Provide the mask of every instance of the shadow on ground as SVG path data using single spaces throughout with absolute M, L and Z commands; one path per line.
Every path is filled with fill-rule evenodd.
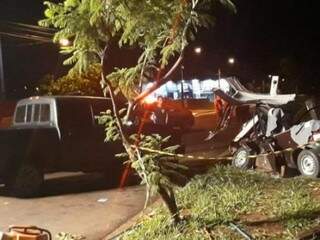
M 39 194 L 34 197 L 39 198 L 43 197 L 63 195 L 79 193 L 91 192 L 101 190 L 105 190 L 117 188 L 119 187 L 119 181 L 117 181 L 112 183 L 108 182 L 104 175 L 99 173 L 70 173 L 57 173 L 53 174 L 46 175 L 44 183 Z M 0 196 L 10 197 L 10 195 L 3 184 L 0 184 Z M 127 182 L 127 186 L 137 185 L 138 181 L 136 177 L 132 176 Z

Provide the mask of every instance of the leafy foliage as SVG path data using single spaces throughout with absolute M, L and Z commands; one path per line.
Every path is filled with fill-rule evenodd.
M 136 70 L 141 66 L 139 65 L 135 66 L 137 67 L 128 68 L 116 69 L 116 72 L 114 72 L 108 75 L 108 78 L 113 85 L 128 99 L 133 99 L 136 94 L 138 90 L 138 86 L 139 82 L 138 83 L 139 75 L 139 71 Z
M 72 56 L 65 61 L 65 64 L 75 64 L 75 68 L 81 71 L 87 68 L 90 64 L 99 60 L 99 56 L 101 53 L 100 41 L 105 41 L 108 37 L 108 31 L 102 31 L 102 29 L 107 29 L 107 25 L 104 14 L 103 5 L 106 1 L 93 0 L 67 0 L 62 3 L 44 2 L 47 8 L 45 11 L 45 15 L 46 19 L 39 22 L 40 25 L 49 27 L 52 26 L 60 30 L 55 34 L 54 39 L 55 42 L 60 42 L 58 41 L 65 38 L 73 40 L 73 44 L 62 48 L 61 52 L 65 54 L 72 54 Z
M 45 82 L 40 85 L 40 90 L 42 94 L 53 95 L 68 95 L 73 94 L 80 95 L 97 96 L 101 96 L 103 95 L 100 84 L 101 68 L 99 64 L 91 65 L 85 73 L 81 75 L 77 72 L 73 71 L 69 72 L 68 75 L 62 77 L 58 79 L 48 78 Z
M 38 23 L 46 27 L 53 26 L 60 30 L 55 34 L 54 41 L 58 42 L 60 39 L 67 38 L 73 41 L 73 45 L 62 48 L 61 53 L 72 55 L 65 61 L 65 64 L 73 64 L 76 69 L 83 71 L 93 62 L 101 61 L 103 57 L 102 51 L 104 46 L 117 39 L 119 47 L 130 46 L 141 49 L 141 54 L 137 62 L 137 66 L 133 68 L 117 69 L 116 65 L 110 77 L 114 80 L 113 84 L 118 85 L 128 98 L 137 93 L 132 86 L 144 80 L 147 74 L 149 81 L 155 79 L 154 70 L 160 67 L 164 69 L 168 64 L 171 58 L 181 54 L 190 41 L 194 40 L 198 27 L 210 27 L 214 22 L 214 17 L 210 14 L 215 2 L 219 2 L 235 11 L 233 3 L 229 0 L 143 0 L 111 0 L 66 0 L 61 3 L 45 1 L 46 9 L 45 14 L 46 18 Z
M 133 149 L 134 157 L 129 158 L 127 151 L 116 156 L 125 159 L 129 159 L 128 162 L 133 169 L 135 169 L 142 180 L 140 184 L 146 184 L 147 192 L 146 204 L 147 204 L 150 196 L 158 192 L 160 186 L 168 190 L 172 189 L 172 176 L 176 175 L 180 176 L 179 170 L 186 169 L 186 167 L 175 163 L 169 162 L 158 153 L 154 153 L 148 152 L 142 153 L 138 148 L 134 149 L 136 144 L 139 147 L 147 148 L 155 150 L 160 150 L 169 153 L 174 153 L 178 146 L 163 147 L 169 141 L 170 137 L 162 138 L 159 134 L 145 135 L 132 134 L 130 137 L 130 143 Z M 102 112 L 98 119 L 98 123 L 104 126 L 106 134 L 105 141 L 115 141 L 120 140 L 120 137 L 117 122 L 111 110 L 107 110 L 106 112 Z M 120 117 L 125 112 L 125 108 L 119 111 Z
M 115 141 L 120 140 L 120 135 L 118 129 L 117 122 L 111 110 L 110 111 L 109 109 L 104 112 L 101 112 L 101 115 L 96 117 L 98 120 L 99 125 L 103 125 L 105 129 L 106 136 L 105 137 L 105 142 Z M 123 111 L 120 112 L 120 113 L 121 114 Z

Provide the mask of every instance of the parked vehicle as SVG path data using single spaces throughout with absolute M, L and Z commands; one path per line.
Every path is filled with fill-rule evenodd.
M 296 101 L 296 94 L 290 94 L 285 95 L 277 94 L 262 94 L 258 94 L 247 91 L 239 82 L 230 82 L 235 92 L 232 96 L 217 90 L 214 92 L 219 95 L 231 104 L 236 105 L 255 105 L 256 110 L 251 119 L 244 124 L 241 130 L 233 140 L 230 150 L 233 155 L 233 166 L 244 169 L 255 168 L 262 163 L 268 165 L 273 172 L 280 172 L 281 166 L 298 169 L 302 175 L 310 177 L 318 177 L 320 174 L 320 145 L 316 142 L 320 140 L 320 123 L 317 112 L 318 107 L 315 101 L 311 99 L 305 100 L 305 112 L 301 111 L 301 101 Z M 296 109 L 300 116 L 298 119 L 291 113 L 287 113 L 289 102 Z M 291 121 L 295 118 L 295 122 Z
M 98 124 L 95 117 L 107 109 L 112 109 L 110 99 L 105 98 L 74 96 L 49 96 L 45 97 L 33 97 L 21 100 L 17 104 L 14 115 L 13 124 L 9 129 L 1 129 L 0 134 L 0 176 L 11 193 L 17 196 L 31 196 L 38 192 L 44 180 L 44 174 L 52 172 L 65 171 L 104 172 L 110 181 L 118 180 L 122 168 L 122 164 L 120 160 L 115 158 L 116 153 L 123 152 L 123 148 L 121 142 L 104 142 L 105 136 L 103 127 Z M 130 127 L 129 131 L 134 132 L 135 125 Z M 145 131 L 156 131 L 155 127 Z
M 149 112 L 148 117 L 148 121 L 158 125 L 166 126 L 168 128 L 176 128 L 182 130 L 187 130 L 191 129 L 194 124 L 194 117 L 191 111 L 184 106 L 183 102 L 179 101 L 176 101 L 161 97 L 158 97 L 157 99 L 151 102 L 144 102 L 141 107 L 140 114 L 142 117 L 146 111 Z

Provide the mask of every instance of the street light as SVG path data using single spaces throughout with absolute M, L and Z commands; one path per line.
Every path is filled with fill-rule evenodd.
M 194 52 L 199 55 L 200 54 L 202 53 L 202 48 L 199 46 L 194 48 Z
M 70 45 L 70 43 L 71 43 L 69 39 L 65 38 L 61 38 L 60 40 L 59 38 L 59 43 L 62 47 L 66 47 Z
M 229 65 L 232 66 L 235 64 L 235 58 L 233 57 L 229 57 L 228 60 Z M 233 72 L 232 76 L 233 74 L 232 79 L 234 80 L 235 79 L 234 72 L 235 71 L 231 71 Z
M 3 64 L 2 47 L 1 38 L 1 34 L 0 37 L 0 98 L 1 100 L 5 99 L 5 86 Z
M 181 72 L 181 85 L 180 83 L 181 91 L 181 100 L 183 103 L 184 95 L 184 88 L 183 90 L 184 85 L 183 87 L 184 81 L 184 65 L 181 65 L 181 70 L 180 68 Z
M 231 57 L 228 59 L 228 63 L 232 65 L 235 63 L 235 59 L 232 57 Z

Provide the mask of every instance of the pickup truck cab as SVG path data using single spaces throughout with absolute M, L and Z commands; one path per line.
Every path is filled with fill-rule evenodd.
M 120 142 L 109 143 L 104 142 L 105 134 L 102 126 L 99 126 L 95 117 L 101 112 L 111 108 L 111 100 L 106 98 L 75 96 L 45 96 L 43 97 L 32 97 L 18 101 L 14 114 L 12 126 L 10 128 L 0 130 L 0 178 L 5 184 L 8 189 L 13 195 L 26 197 L 31 196 L 38 192 L 44 180 L 44 174 L 52 172 L 63 171 L 104 172 L 110 180 L 117 178 L 121 172 L 122 162 L 115 158 L 115 154 L 123 151 L 122 146 Z

